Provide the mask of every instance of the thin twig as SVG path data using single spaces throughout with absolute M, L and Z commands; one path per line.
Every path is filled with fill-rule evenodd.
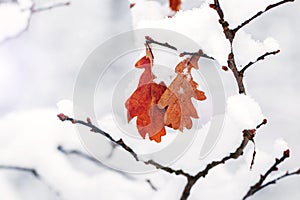
M 98 160 L 91 156 L 79 150 L 71 149 L 66 149 L 61 145 L 60 144 L 57 148 L 58 151 L 66 155 L 67 156 L 71 155 L 75 155 L 79 157 L 87 160 L 97 165 L 102 167 L 113 171 L 120 174 L 126 178 L 129 179 L 133 180 L 136 178 L 128 174 L 123 172 L 109 167 L 104 164 Z M 144 180 L 147 182 L 154 191 L 157 191 L 157 189 L 152 183 L 149 179 Z M 115 146 L 117 146 L 116 144 Z
M 287 177 L 295 175 L 299 175 L 300 173 L 300 169 L 297 170 L 293 172 L 288 172 L 288 171 L 284 174 L 266 183 L 261 186 L 261 190 L 262 189 L 270 185 L 275 184 L 276 184 L 276 182 Z
M 235 28 L 233 30 L 235 33 L 243 27 L 248 24 L 253 20 L 255 19 L 261 15 L 269 10 L 271 10 L 271 9 L 286 3 L 290 2 L 294 2 L 296 0 L 283 0 L 277 3 L 268 5 L 265 9 L 264 11 L 260 11 L 250 18 L 246 20 Z
M 57 115 L 60 120 L 63 121 L 69 121 L 73 123 L 74 124 L 80 124 L 88 127 L 91 128 L 91 132 L 98 133 L 102 135 L 112 142 L 120 146 L 126 151 L 130 153 L 134 158 L 137 162 L 138 161 L 145 163 L 143 164 L 150 165 L 156 168 L 172 174 L 173 173 L 175 173 L 177 175 L 181 175 L 186 177 L 190 177 L 191 175 L 187 173 L 180 169 L 181 170 L 176 170 L 171 168 L 171 167 L 162 166 L 162 165 L 152 160 L 144 161 L 138 158 L 137 152 L 136 154 L 133 149 L 126 144 L 122 139 L 116 140 L 114 139 L 107 133 L 91 123 L 90 121 L 86 122 L 81 120 L 76 120 L 67 116 L 62 113 Z
M 37 8 L 33 6 L 32 8 L 31 6 L 31 10 L 32 14 L 35 13 L 43 11 L 50 10 L 54 8 L 69 6 L 71 3 L 72 2 L 61 2 L 47 6 L 43 7 L 37 7 Z
M 185 187 L 181 197 L 180 199 L 182 200 L 186 200 L 189 196 L 190 195 L 190 191 L 195 183 L 201 178 L 205 178 L 205 177 L 209 172 L 211 169 L 221 164 L 225 164 L 228 160 L 234 159 L 238 159 L 239 157 L 243 155 L 243 152 L 247 145 L 250 140 L 252 140 L 255 134 L 252 130 L 244 130 L 243 133 L 243 139 L 240 145 L 235 151 L 231 153 L 227 156 L 218 161 L 214 161 L 206 165 L 205 169 L 201 171 L 200 171 L 194 176 L 189 179 Z
M 167 43 L 163 43 L 156 41 L 149 36 L 145 36 L 146 42 L 146 44 L 153 44 L 151 43 L 155 44 L 169 48 L 177 51 L 177 48 Z
M 45 185 L 46 185 L 49 190 L 57 197 L 61 199 L 60 193 L 49 184 L 41 175 L 36 169 L 32 168 L 22 167 L 18 166 L 6 165 L 0 165 L 0 169 L 5 170 L 9 170 L 18 171 L 31 174 L 32 176 L 41 182 Z
M 106 168 L 113 171 L 118 173 L 129 179 L 134 179 L 134 178 L 125 173 L 122 172 L 118 170 L 113 169 L 108 167 L 98 160 L 91 156 L 79 150 L 71 149 L 69 150 L 64 148 L 63 146 L 59 145 L 58 147 L 57 145 L 57 150 L 62 153 L 66 155 L 67 156 L 71 155 L 75 155 L 82 158 L 94 163 L 95 164 L 98 166 L 100 165 L 101 167 Z
M 180 53 L 180 55 L 178 56 L 182 57 L 188 55 L 192 56 L 195 55 L 200 55 L 202 57 L 207 58 L 213 60 L 214 60 L 216 59 L 204 53 L 202 53 L 204 52 L 200 50 L 197 52 L 184 52 Z
M 246 70 L 251 66 L 259 61 L 266 59 L 264 58 L 271 55 L 275 55 L 281 51 L 279 50 L 275 50 L 277 51 L 267 52 L 264 54 L 258 57 L 255 61 L 251 61 L 246 65 L 241 69 L 243 70 L 240 70 L 241 75 L 243 75 Z
M 290 150 L 288 149 L 284 151 L 282 156 L 279 160 L 278 158 L 275 159 L 275 163 L 269 168 L 265 174 L 260 176 L 260 178 L 258 182 L 252 186 L 250 188 L 246 194 L 243 198 L 243 200 L 244 200 L 253 195 L 257 192 L 268 186 L 272 184 L 274 184 L 279 180 L 285 178 L 289 176 L 295 175 L 299 175 L 300 173 L 300 169 L 297 170 L 291 173 L 288 172 L 283 175 L 268 182 L 264 184 L 263 184 L 267 177 L 273 172 L 278 171 L 278 165 L 282 163 L 287 158 L 290 156 Z
M 131 154 L 137 161 L 140 161 L 147 165 L 152 165 L 158 169 L 162 170 L 171 174 L 181 175 L 187 177 L 187 183 L 181 197 L 182 200 L 187 199 L 190 193 L 190 191 L 193 186 L 201 177 L 205 177 L 211 169 L 219 165 L 219 164 L 223 164 L 227 161 L 231 159 L 236 159 L 243 155 L 243 152 L 249 141 L 253 140 L 255 133 L 255 129 L 247 130 L 243 130 L 243 140 L 239 147 L 232 153 L 219 161 L 214 161 L 207 165 L 205 169 L 199 172 L 195 176 L 189 175 L 191 174 L 184 172 L 181 168 L 180 170 L 176 170 L 170 167 L 163 166 L 160 164 L 152 160 L 144 161 L 140 160 L 135 152 L 128 146 L 124 143 L 122 139 L 117 141 L 112 138 L 109 134 L 103 131 L 91 123 L 89 119 L 85 122 L 80 120 L 76 120 L 65 115 L 61 113 L 56 116 L 62 121 L 70 121 L 74 124 L 80 124 L 86 126 L 90 128 L 92 132 L 99 133 L 104 136 L 111 141 L 121 146 L 125 150 Z M 59 151 L 63 148 L 59 147 Z M 90 158 L 93 160 L 95 158 Z
M 151 189 L 154 189 L 152 190 L 157 191 L 157 189 L 153 184 L 150 179 L 146 179 L 146 182 L 150 185 Z
M 38 13 L 44 11 L 50 10 L 56 8 L 66 6 L 68 6 L 72 3 L 70 2 L 64 2 L 66 3 L 61 3 L 53 4 L 49 6 L 37 8 L 36 7 L 35 3 L 33 3 L 31 7 L 26 9 L 21 10 L 22 12 L 29 11 L 30 11 L 30 15 L 27 20 L 25 28 L 21 31 L 19 32 L 15 35 L 7 37 L 3 40 L 0 43 L 0 44 L 9 40 L 17 38 L 28 30 L 30 26 L 31 21 L 33 14 Z

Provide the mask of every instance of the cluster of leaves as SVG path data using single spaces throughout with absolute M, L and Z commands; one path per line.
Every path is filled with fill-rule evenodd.
M 144 71 L 141 75 L 137 89 L 133 93 L 128 99 L 125 104 L 127 111 L 128 123 L 135 117 L 137 117 L 136 123 L 138 131 L 144 139 L 147 133 L 149 134 L 149 139 L 160 143 L 162 136 L 166 135 L 166 131 L 165 126 L 178 130 L 183 131 L 183 128 L 192 129 L 192 122 L 191 118 L 199 118 L 198 114 L 190 98 L 194 98 L 197 100 L 205 100 L 206 98 L 204 92 L 197 89 L 198 84 L 193 79 L 191 72 L 191 68 L 199 69 L 198 62 L 200 58 L 200 53 L 192 55 L 178 63 L 175 69 L 177 75 L 168 87 L 166 86 L 164 82 L 158 83 L 154 82 L 155 76 L 152 72 L 154 57 L 149 44 L 146 44 L 146 55 L 136 62 L 135 67 L 138 68 L 144 69 Z

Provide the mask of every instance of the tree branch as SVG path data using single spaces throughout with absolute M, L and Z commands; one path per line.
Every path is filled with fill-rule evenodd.
M 101 165 L 103 167 L 113 171 L 120 174 L 125 177 L 129 179 L 135 179 L 131 176 L 129 176 L 129 175 L 118 170 L 113 169 L 108 167 L 98 160 L 91 156 L 79 150 L 69 149 L 71 150 L 65 149 L 62 145 L 58 145 L 60 146 L 57 146 L 57 150 L 61 153 L 62 153 L 67 156 L 71 155 L 75 155 L 82 158 L 87 160 L 97 165 L 97 166 Z
M 45 185 L 46 185 L 49 190 L 57 197 L 61 199 L 60 193 L 49 184 L 40 174 L 36 169 L 32 168 L 21 167 L 17 166 L 7 165 L 0 165 L 0 169 L 5 170 L 10 170 L 22 172 L 30 174 L 36 179 L 43 183 Z
M 180 170 L 176 170 L 170 167 L 163 166 L 153 160 L 143 161 L 139 159 L 137 155 L 130 147 L 125 144 L 122 139 L 117 141 L 113 138 L 107 133 L 103 131 L 99 128 L 92 124 L 90 119 L 88 117 L 86 122 L 80 120 L 76 120 L 65 115 L 61 113 L 56 116 L 62 121 L 70 121 L 74 124 L 80 124 L 86 126 L 90 128 L 92 132 L 99 133 L 114 143 L 120 146 L 125 150 L 131 154 L 137 161 L 140 161 L 147 165 L 151 165 L 158 169 L 162 170 L 171 174 L 181 175 L 187 178 L 187 183 L 181 196 L 181 200 L 187 199 L 194 184 L 202 177 L 204 178 L 209 172 L 213 168 L 221 164 L 223 164 L 227 161 L 231 159 L 236 159 L 243 155 L 243 152 L 249 141 L 252 141 L 256 133 L 256 129 L 249 129 L 243 131 L 243 139 L 239 147 L 233 152 L 219 161 L 214 161 L 207 165 L 205 169 L 199 172 L 193 176 L 186 172 L 181 169 Z M 100 162 L 93 158 L 88 156 L 78 151 L 66 151 L 59 145 L 58 150 L 66 154 L 76 154 L 88 159 L 94 162 Z M 257 126 L 258 129 L 262 125 L 267 123 L 266 119 L 262 123 Z M 121 143 L 118 141 L 122 141 Z
M 260 16 L 261 15 L 269 10 L 270 10 L 276 7 L 289 2 L 293 2 L 296 0 L 283 0 L 277 3 L 268 5 L 265 9 L 264 11 L 260 11 L 250 18 L 246 20 L 235 28 L 233 30 L 235 33 L 243 27 L 248 24 L 253 20 Z
M 231 70 L 232 71 L 235 78 L 238 86 L 238 90 L 240 94 L 246 94 L 246 92 L 243 81 L 243 78 L 245 70 L 250 66 L 260 60 L 263 60 L 266 56 L 279 53 L 279 51 L 269 52 L 265 53 L 268 55 L 263 55 L 259 57 L 257 61 L 253 62 L 251 62 L 247 65 L 240 71 L 237 68 L 237 67 L 236 63 L 234 59 L 234 55 L 232 45 L 235 35 L 237 32 L 239 30 L 254 19 L 258 17 L 262 14 L 271 9 L 288 2 L 292 2 L 295 0 L 284 0 L 274 4 L 267 6 L 265 10 L 259 12 L 255 15 L 249 19 L 245 21 L 240 25 L 234 29 L 230 29 L 229 27 L 229 23 L 225 20 L 223 11 L 218 0 L 214 0 L 214 4 L 210 4 L 210 7 L 214 9 L 217 13 L 219 17 L 219 22 L 223 28 L 223 32 L 226 38 L 229 42 L 230 44 L 231 52 L 229 53 L 227 62 L 228 66 Z
M 275 163 L 269 168 L 265 174 L 260 176 L 260 178 L 258 182 L 252 186 L 251 186 L 249 190 L 243 198 L 243 200 L 244 200 L 253 195 L 257 192 L 268 186 L 272 184 L 274 184 L 278 181 L 284 178 L 294 175 L 299 175 L 300 173 L 300 169 L 297 170 L 291 173 L 287 172 L 283 175 L 268 182 L 264 184 L 263 184 L 267 177 L 273 172 L 278 171 L 278 165 L 282 163 L 287 158 L 290 156 L 290 150 L 288 149 L 284 151 L 282 156 L 280 159 L 276 158 L 275 161 Z
M 57 146 L 57 150 L 67 156 L 71 155 L 75 155 L 82 158 L 94 163 L 95 164 L 98 166 L 101 165 L 101 167 L 103 167 L 113 171 L 120 174 L 126 178 L 129 179 L 135 179 L 134 177 L 130 176 L 130 175 L 118 170 L 113 169 L 108 167 L 98 160 L 79 150 L 75 150 L 73 149 L 69 150 L 65 149 L 62 145 L 58 145 L 60 146 Z M 157 189 L 153 184 L 150 179 L 146 179 L 145 181 L 147 182 L 154 191 L 157 191 Z
M 167 43 L 163 43 L 156 41 L 149 36 L 145 36 L 146 42 L 146 44 L 155 44 L 169 48 L 173 50 L 177 51 L 177 48 L 171 45 L 166 42 Z
M 44 11 L 53 9 L 54 8 L 69 6 L 72 3 L 70 2 L 59 2 L 48 6 L 42 7 L 37 7 L 37 8 L 34 6 L 30 8 L 32 9 L 30 9 L 33 15 L 33 13 L 35 13 Z
M 223 32 L 227 40 L 229 41 L 230 45 L 231 52 L 229 53 L 227 61 L 228 66 L 231 70 L 236 80 L 236 82 L 238 86 L 238 90 L 240 94 L 246 94 L 246 92 L 243 81 L 243 77 L 239 72 L 237 68 L 237 66 L 235 62 L 232 44 L 235 36 L 235 32 L 231 29 L 229 28 L 229 24 L 224 18 L 223 10 L 222 9 L 218 0 L 214 0 L 214 4 L 210 4 L 210 7 L 214 9 L 217 13 L 219 16 L 219 22 L 221 25 L 223 29 Z
M 98 133 L 102 135 L 112 142 L 118 145 L 133 156 L 136 161 L 142 162 L 147 165 L 150 165 L 156 168 L 172 174 L 173 173 L 175 173 L 177 175 L 181 175 L 187 177 L 189 177 L 192 176 L 182 170 L 176 170 L 169 167 L 163 166 L 153 160 L 144 161 L 138 158 L 137 152 L 136 154 L 133 149 L 126 144 L 122 139 L 117 140 L 113 139 L 110 135 L 91 123 L 90 119 L 88 117 L 87 122 L 81 120 L 77 120 L 69 117 L 62 113 L 57 115 L 60 120 L 63 121 L 69 121 L 73 123 L 74 124 L 80 124 L 88 127 L 91 128 L 91 132 Z
M 213 60 L 214 60 L 216 59 L 212 57 L 202 52 L 204 51 L 200 50 L 197 52 L 183 52 L 178 55 L 181 57 L 188 55 L 192 56 L 195 55 L 199 55 L 199 56 Z
M 49 6 L 36 8 L 36 6 L 34 2 L 31 7 L 29 9 L 25 9 L 21 10 L 22 12 L 30 10 L 31 14 L 28 18 L 26 23 L 26 27 L 15 35 L 7 37 L 3 40 L 0 43 L 5 42 L 9 40 L 17 38 L 29 29 L 31 21 L 32 16 L 35 12 L 36 13 L 49 10 L 60 7 L 68 6 L 72 3 L 70 2 L 66 2 L 62 3 L 59 3 L 53 4 Z
M 240 70 L 240 73 L 243 75 L 246 70 L 251 66 L 261 60 L 262 60 L 266 59 L 264 58 L 271 55 L 275 55 L 281 51 L 279 50 L 275 50 L 277 51 L 267 52 L 264 54 L 260 56 L 255 60 L 257 61 L 251 61 L 246 65 L 241 69 L 243 70 Z
M 227 156 L 218 161 L 212 161 L 211 163 L 207 164 L 204 170 L 200 171 L 194 176 L 189 179 L 185 187 L 181 197 L 180 199 L 182 200 L 186 200 L 190 194 L 190 191 L 195 183 L 201 178 L 205 178 L 205 177 L 209 172 L 212 169 L 217 166 L 221 164 L 225 164 L 228 160 L 234 159 L 238 159 L 239 157 L 243 155 L 243 152 L 247 145 L 249 141 L 253 140 L 253 139 L 255 135 L 255 129 L 248 129 L 243 131 L 243 139 L 240 145 L 235 151 L 231 153 Z
M 207 165 L 204 169 L 193 176 L 187 173 L 182 170 L 175 170 L 169 167 L 164 167 L 152 160 L 146 161 L 141 161 L 147 164 L 149 164 L 157 168 L 172 174 L 173 172 L 177 175 L 182 175 L 187 178 L 187 182 L 183 191 L 182 195 L 180 199 L 185 200 L 189 197 L 191 189 L 194 185 L 200 178 L 204 178 L 208 174 L 210 170 L 219 165 L 224 164 L 228 161 L 233 159 L 237 159 L 244 154 L 243 152 L 249 142 L 250 141 L 254 142 L 253 138 L 254 138 L 257 129 L 261 127 L 262 125 L 267 123 L 267 120 L 264 120 L 261 124 L 257 125 L 256 129 L 248 129 L 243 131 L 243 139 L 239 147 L 233 152 L 218 161 L 213 161 Z M 217 13 L 219 17 L 219 22 L 223 28 L 223 32 L 226 38 L 230 44 L 230 52 L 228 56 L 227 62 L 228 66 L 232 71 L 237 83 L 239 94 L 246 94 L 246 92 L 243 81 L 244 71 L 252 65 L 260 60 L 262 60 L 269 55 L 278 53 L 278 51 L 274 52 L 268 52 L 258 58 L 255 62 L 251 62 L 247 65 L 240 71 L 237 69 L 237 65 L 234 58 L 233 45 L 232 45 L 236 32 L 241 28 L 260 15 L 268 10 L 280 5 L 284 3 L 293 0 L 287 0 L 274 4 L 270 5 L 261 13 L 259 12 L 258 14 L 242 23 L 241 25 L 234 29 L 229 29 L 229 23 L 225 20 L 223 11 L 218 0 L 214 0 L 214 4 L 210 4 L 210 7 L 214 9 Z M 79 120 L 75 120 L 63 114 L 59 114 L 58 117 L 63 121 L 67 120 L 87 126 L 91 128 L 93 132 L 97 132 L 103 135 L 113 142 L 120 145 L 123 149 L 127 151 L 138 161 L 140 161 L 136 153 L 129 147 L 120 139 L 119 142 L 115 140 L 108 134 L 99 129 L 90 123 L 87 123 Z M 146 35 L 146 45 L 153 43 L 159 45 L 175 50 L 177 50 L 177 48 L 167 43 L 161 43 L 154 40 L 150 37 Z M 179 56 L 190 55 L 195 55 L 195 53 L 182 52 Z M 256 152 L 254 151 L 250 168 L 254 164 L 254 160 Z M 280 176 L 278 180 L 281 178 Z

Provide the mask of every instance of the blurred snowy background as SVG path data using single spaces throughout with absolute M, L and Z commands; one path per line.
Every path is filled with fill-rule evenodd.
M 37 180 L 30 174 L 18 171 L 0 170 L 0 199 L 8 200 L 47 199 L 66 199 L 70 200 L 95 199 L 178 199 L 185 184 L 184 178 L 160 172 L 138 175 L 120 173 L 77 156 L 67 156 L 57 150 L 57 145 L 62 145 L 66 148 L 85 151 L 81 144 L 74 126 L 59 121 L 56 116 L 59 111 L 72 112 L 71 103 L 76 77 L 84 61 L 93 50 L 104 41 L 117 34 L 136 28 L 157 27 L 176 31 L 193 39 L 223 65 L 229 48 L 217 20 L 217 15 L 208 5 L 208 1 L 183 0 L 183 10 L 171 18 L 166 18 L 170 12 L 167 2 L 163 0 L 155 1 L 137 0 L 130 2 L 126 0 L 105 0 L 71 1 L 71 5 L 34 13 L 29 12 L 32 7 L 39 8 L 55 4 L 62 1 L 46 0 L 39 0 L 32 2 L 28 0 L 0 0 L 0 165 L 11 165 L 31 168 L 35 168 L 47 184 Z M 291 149 L 291 158 L 281 165 L 279 173 L 283 173 L 288 169 L 292 170 L 300 167 L 300 129 L 299 125 L 300 113 L 299 75 L 300 29 L 299 17 L 300 3 L 296 1 L 277 8 L 257 19 L 238 33 L 234 46 L 238 64 L 242 65 L 254 59 L 266 51 L 281 50 L 279 54 L 268 58 L 249 69 L 245 79 L 247 92 L 252 98 L 245 101 L 239 96 L 229 97 L 236 94 L 235 80 L 230 72 L 219 71 L 224 83 L 225 91 L 228 97 L 227 117 L 222 136 L 213 152 L 203 160 L 198 160 L 199 146 L 205 137 L 200 133 L 192 147 L 174 166 L 183 168 L 192 173 L 204 167 L 206 163 L 216 158 L 220 158 L 237 147 L 241 140 L 241 130 L 246 123 L 241 116 L 252 115 L 250 109 L 255 108 L 255 116 L 262 116 L 253 99 L 259 104 L 262 113 L 270 122 L 261 129 L 256 137 L 257 155 L 253 170 L 249 171 L 253 145 L 249 145 L 243 157 L 238 160 L 213 169 L 207 177 L 199 181 L 192 190 L 190 199 L 241 199 L 250 186 L 258 180 L 259 174 L 265 172 L 274 161 L 274 157 L 279 157 L 287 147 Z M 221 1 L 226 17 L 232 26 L 237 25 L 271 3 L 278 2 L 273 0 L 225 0 Z M 252 199 L 300 199 L 300 177 L 291 177 L 263 190 L 255 195 Z M 254 117 L 253 124 L 262 119 Z M 130 3 L 137 3 L 130 9 Z M 59 198 L 52 190 L 59 192 Z M 253 107 L 245 109 L 245 105 Z M 151 181 L 153 188 L 147 180 Z

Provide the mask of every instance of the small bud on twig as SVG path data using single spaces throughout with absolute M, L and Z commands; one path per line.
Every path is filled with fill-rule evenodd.
M 290 150 L 288 149 L 286 150 L 285 150 L 283 155 L 286 157 L 289 157 L 290 155 Z
M 67 116 L 62 113 L 61 113 L 56 116 L 62 121 L 64 121 L 68 119 L 68 116 Z
M 222 66 L 222 70 L 227 71 L 228 71 L 228 67 L 226 66 Z
M 209 4 L 209 7 L 215 10 L 216 10 L 216 8 L 215 4 Z
M 91 124 L 91 120 L 88 116 L 86 120 L 89 124 Z

